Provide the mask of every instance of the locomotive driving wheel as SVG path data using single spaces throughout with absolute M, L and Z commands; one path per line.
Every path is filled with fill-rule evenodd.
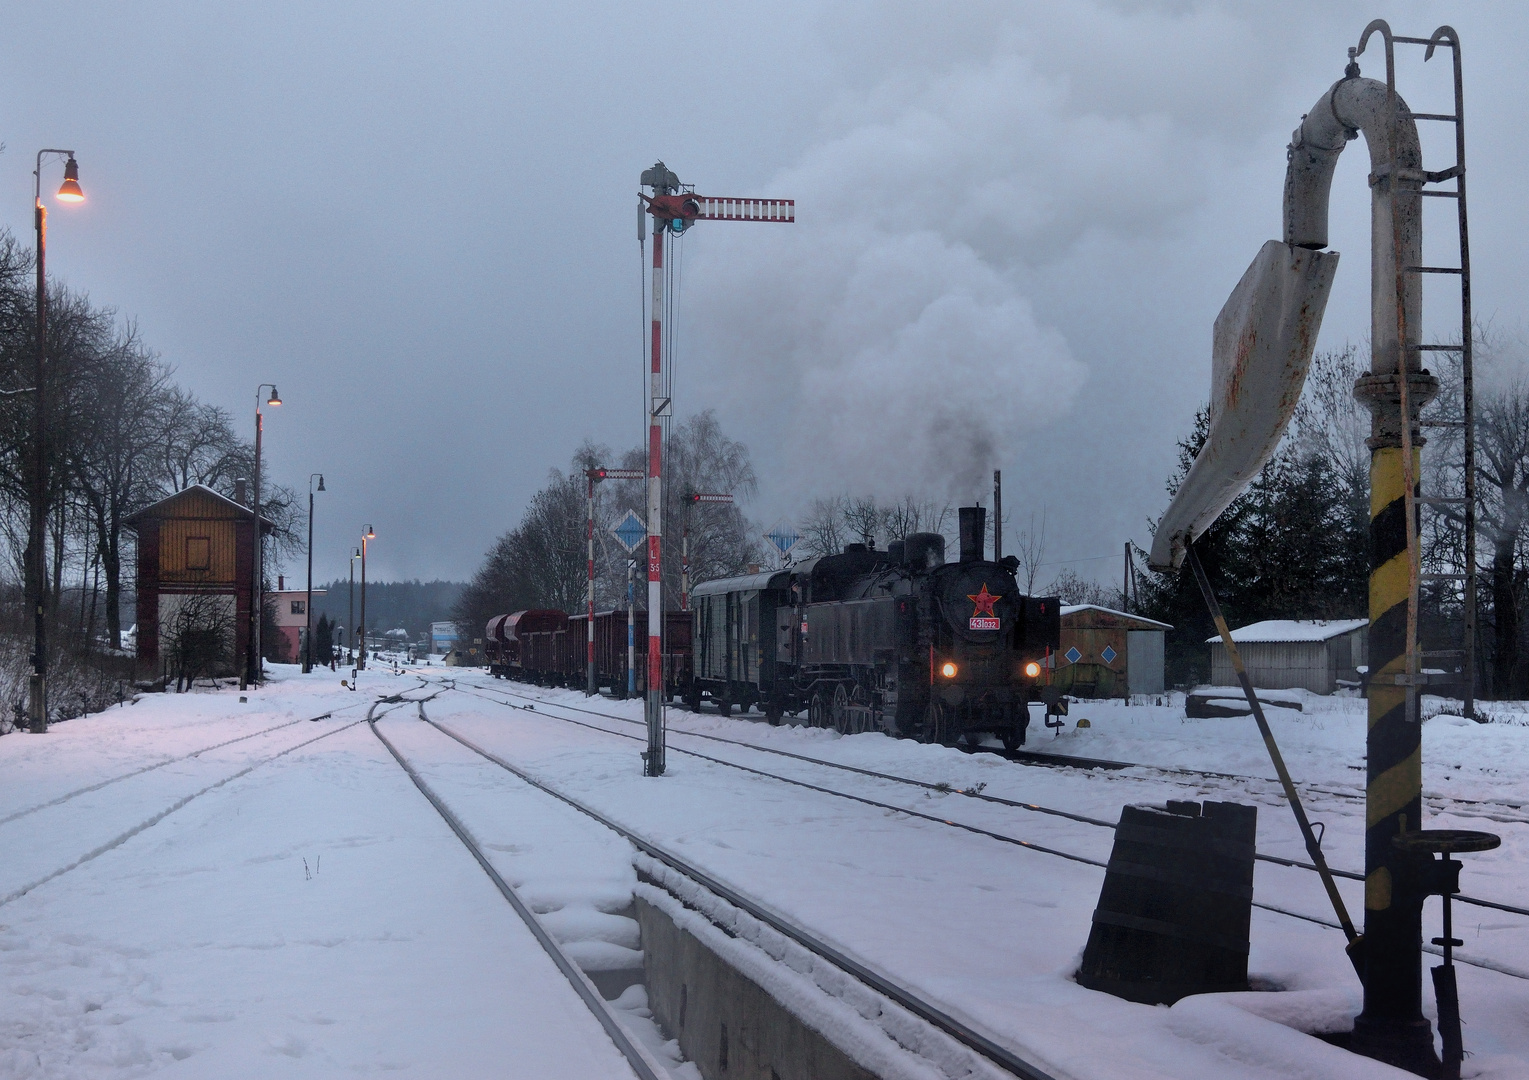
M 830 704 L 830 697 L 822 687 L 814 691 L 809 701 L 808 711 L 809 727 L 820 728 L 829 726 Z
M 870 696 L 864 687 L 857 684 L 851 696 L 852 703 L 859 707 L 854 710 L 851 726 L 852 733 L 864 733 L 880 731 L 878 715 L 872 710 Z
M 844 684 L 840 683 L 835 688 L 833 694 L 831 715 L 834 728 L 842 735 L 852 734 L 852 727 L 851 712 L 849 706 L 849 695 Z

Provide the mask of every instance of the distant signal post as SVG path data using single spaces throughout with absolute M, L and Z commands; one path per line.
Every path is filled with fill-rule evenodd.
M 587 673 L 586 696 L 594 696 L 597 692 L 594 626 L 595 580 L 594 563 L 594 498 L 595 484 L 604 479 L 621 479 L 642 480 L 645 474 L 640 469 L 610 469 L 597 466 L 585 469 L 587 481 L 587 519 L 586 528 L 587 550 Z
M 680 235 L 695 222 L 705 220 L 792 223 L 795 219 L 795 200 L 702 197 L 684 189 L 677 176 L 660 161 L 640 176 L 640 186 L 651 189 L 651 196 L 639 192 L 644 212 L 653 217 L 652 296 L 648 477 L 648 677 L 646 699 L 648 748 L 644 756 L 646 776 L 660 776 L 665 770 L 663 713 L 664 689 L 662 645 L 663 609 L 661 582 L 662 512 L 662 419 L 672 414 L 671 402 L 663 391 L 663 245 L 665 231 Z
M 690 512 L 695 505 L 701 503 L 733 503 L 733 495 L 724 493 L 687 493 L 682 498 L 683 516 L 682 539 L 682 568 L 680 606 L 682 611 L 689 611 L 690 580 L 688 543 L 690 518 Z

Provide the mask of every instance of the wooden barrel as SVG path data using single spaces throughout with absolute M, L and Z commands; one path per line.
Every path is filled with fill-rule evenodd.
M 1189 994 L 1248 990 L 1247 975 L 1257 808 L 1233 803 L 1171 801 L 1165 806 L 1124 806 L 1077 982 L 1136 1002 L 1170 1004 Z

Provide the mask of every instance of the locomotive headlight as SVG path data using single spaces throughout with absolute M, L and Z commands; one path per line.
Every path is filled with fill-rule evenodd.
M 956 664 L 952 662 L 947 662 L 942 665 L 941 670 L 942 675 L 947 678 L 953 678 L 956 676 L 958 669 Z
M 1040 665 L 1034 661 L 1030 661 L 1024 667 L 1024 672 L 1027 677 L 1034 678 L 1039 677 L 1040 673 Z

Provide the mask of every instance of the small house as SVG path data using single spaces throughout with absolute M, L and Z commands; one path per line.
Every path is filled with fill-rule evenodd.
M 195 485 L 128 516 L 123 524 L 137 535 L 136 618 L 138 675 L 143 678 L 220 676 L 236 673 L 243 668 L 249 653 L 255 552 L 254 516 L 250 508 L 203 485 Z M 259 526 L 268 535 L 274 526 L 264 517 Z
M 1364 619 L 1340 620 L 1265 620 L 1230 631 L 1254 687 L 1270 689 L 1304 688 L 1315 693 L 1330 694 L 1343 685 L 1359 686 L 1366 659 L 1368 621 Z M 1206 640 L 1210 648 L 1212 684 L 1219 686 L 1236 686 L 1237 678 L 1220 635 Z
M 301 662 L 304 644 L 308 631 L 310 613 L 309 609 L 312 599 L 326 594 L 326 590 L 314 589 L 311 596 L 307 590 L 289 590 L 285 588 L 284 577 L 278 576 L 278 589 L 274 592 L 267 592 L 267 602 L 271 605 L 277 630 L 286 648 L 280 648 L 274 642 L 264 646 L 268 656 L 283 658 L 282 662 Z
M 1066 694 L 1081 697 L 1126 697 L 1133 694 L 1154 694 L 1163 692 L 1165 686 L 1164 659 L 1165 633 L 1172 628 L 1169 624 L 1092 604 L 1060 607 L 1060 650 L 1052 658 L 1054 683 Z

